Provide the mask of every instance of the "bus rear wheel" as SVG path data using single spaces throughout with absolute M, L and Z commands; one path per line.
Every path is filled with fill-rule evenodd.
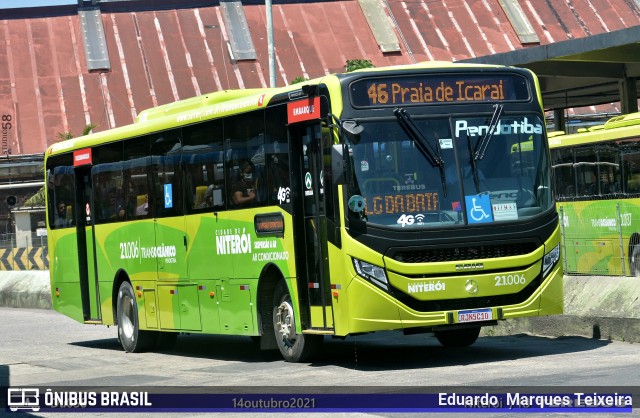
M 120 286 L 117 299 L 118 338 L 126 352 L 141 352 L 149 349 L 154 345 L 156 336 L 154 332 L 140 330 L 139 323 L 137 304 L 132 286 L 129 282 L 123 282 Z
M 285 282 L 281 280 L 276 287 L 274 295 L 273 320 L 276 342 L 281 353 L 286 361 L 291 362 L 304 362 L 311 358 L 319 349 L 324 339 L 321 335 L 296 334 L 295 317 L 290 295 Z
M 472 345 L 478 338 L 480 331 L 480 327 L 475 327 L 471 328 L 467 328 L 450 330 L 436 331 L 434 333 L 439 342 L 445 347 L 464 347 Z

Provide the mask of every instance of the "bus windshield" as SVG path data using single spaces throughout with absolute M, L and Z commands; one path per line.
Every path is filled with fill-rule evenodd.
M 347 141 L 352 168 L 349 187 L 349 211 L 352 218 L 387 227 L 408 228 L 436 227 L 496 222 L 507 222 L 534 216 L 552 207 L 553 202 L 548 173 L 549 163 L 544 134 L 543 122 L 537 114 L 504 115 L 496 114 L 479 117 L 447 117 L 425 118 L 402 111 L 409 118 L 408 122 L 397 114 L 398 118 L 370 121 L 358 120 L 363 129 L 357 141 Z

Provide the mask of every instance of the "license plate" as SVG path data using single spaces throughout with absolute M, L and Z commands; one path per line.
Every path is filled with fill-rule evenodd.
M 468 310 L 458 311 L 458 322 L 461 323 L 472 322 L 485 321 L 492 320 L 492 310 L 489 308 L 484 309 Z

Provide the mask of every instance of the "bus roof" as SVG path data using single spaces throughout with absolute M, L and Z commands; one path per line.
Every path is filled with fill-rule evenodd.
M 635 137 L 640 137 L 640 112 L 614 117 L 603 124 L 581 129 L 576 133 L 567 135 L 561 132 L 549 134 L 549 144 L 552 149 L 586 144 L 616 140 Z
M 335 87 L 339 86 L 340 81 L 337 74 L 331 74 L 322 77 L 282 87 L 227 90 L 210 93 L 154 107 L 140 112 L 134 123 L 127 125 L 59 142 L 51 145 L 47 150 L 45 157 L 78 149 L 94 146 L 102 143 L 130 137 L 140 136 L 167 129 L 191 124 L 197 122 L 257 109 L 268 104 L 276 95 L 301 90 L 302 86 L 313 84 L 326 84 Z M 426 69 L 433 70 L 442 69 L 446 70 L 453 69 L 461 70 L 468 69 L 497 69 L 501 68 L 510 70 L 531 72 L 530 70 L 489 64 L 456 63 L 445 61 L 429 61 L 410 65 L 368 68 L 354 71 L 349 73 L 380 73 L 388 71 Z M 333 109 L 337 112 L 342 109 Z

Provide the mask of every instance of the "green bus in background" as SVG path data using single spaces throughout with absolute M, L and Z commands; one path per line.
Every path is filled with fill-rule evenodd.
M 433 332 L 444 346 L 466 346 L 475 342 L 481 328 L 509 318 L 562 313 L 563 299 L 559 220 L 553 196 L 549 153 L 538 81 L 531 71 L 497 66 L 442 63 L 428 63 L 409 66 L 370 69 L 323 77 L 283 88 L 221 91 L 143 111 L 133 124 L 51 145 L 46 154 L 47 215 L 53 308 L 86 324 L 116 325 L 123 349 L 132 353 L 171 345 L 179 333 L 249 335 L 264 349 L 278 349 L 288 362 L 306 361 L 321 348 L 324 337 L 340 337 L 384 330 L 402 330 L 406 333 Z
M 611 118 L 604 124 L 578 130 L 575 134 L 565 135 L 561 132 L 550 134 L 550 144 L 558 209 L 562 225 L 565 272 L 570 274 L 640 276 L 640 112 Z

